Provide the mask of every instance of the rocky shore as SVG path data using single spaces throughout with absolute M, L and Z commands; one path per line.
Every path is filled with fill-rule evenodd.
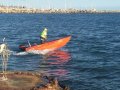
M 2 78 L 3 74 L 1 72 L 0 75 L 0 90 L 70 90 L 70 88 L 68 86 L 60 85 L 57 79 L 53 77 L 47 76 L 43 74 L 39 73 L 25 72 L 7 72 L 7 77 L 8 79 L 4 81 Z
M 120 13 L 120 10 L 100 10 L 92 9 L 88 10 L 76 9 L 71 9 L 73 8 L 69 9 L 40 9 L 28 8 L 24 7 L 10 6 L 0 6 L 0 13 Z

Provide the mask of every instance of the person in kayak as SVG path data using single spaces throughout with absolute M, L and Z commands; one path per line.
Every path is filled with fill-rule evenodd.
M 41 44 L 45 42 L 47 39 L 47 28 L 43 28 L 45 29 L 40 33 L 40 36 Z

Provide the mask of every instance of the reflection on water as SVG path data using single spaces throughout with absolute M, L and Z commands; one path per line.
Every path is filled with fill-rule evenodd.
M 70 54 L 66 51 L 58 50 L 51 52 L 44 56 L 43 57 L 44 60 L 48 60 L 48 63 L 51 64 L 63 64 L 67 63 L 70 59 L 71 58 Z
M 43 58 L 45 62 L 45 64 L 46 62 L 48 66 L 52 68 L 50 68 L 44 73 L 46 73 L 53 76 L 58 76 L 59 78 L 62 77 L 63 79 L 63 76 L 67 75 L 69 71 L 63 66 L 66 65 L 67 61 L 68 63 L 71 58 L 70 54 L 66 51 L 58 50 L 51 52 L 44 56 L 43 57 Z

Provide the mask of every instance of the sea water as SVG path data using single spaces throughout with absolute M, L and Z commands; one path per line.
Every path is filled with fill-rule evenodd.
M 64 84 L 68 86 L 73 90 L 119 90 L 120 88 L 120 13 L 115 13 L 117 14 L 111 13 L 113 14 L 0 14 L 0 41 L 2 44 L 2 40 L 5 36 L 6 40 L 5 41 L 8 45 L 12 53 L 9 59 L 8 64 L 8 70 L 13 71 L 33 71 L 45 73 L 48 75 L 57 77 L 60 82 L 60 84 Z M 28 45 L 28 41 L 32 44 L 36 43 L 40 43 L 40 32 L 46 27 L 48 30 L 48 41 L 61 38 L 67 36 L 67 35 L 71 35 L 72 37 L 69 43 L 64 47 L 59 50 L 52 52 L 47 55 L 31 54 L 25 52 L 21 52 L 18 47 L 22 44 L 24 45 L 24 44 Z M 1 66 L 0 69 L 2 68 Z

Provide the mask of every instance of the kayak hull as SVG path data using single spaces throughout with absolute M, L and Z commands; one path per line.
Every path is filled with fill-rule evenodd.
M 58 49 L 64 46 L 70 41 L 71 37 L 72 36 L 68 36 L 60 39 L 57 39 L 52 41 L 46 42 L 42 44 L 29 47 L 28 47 L 24 50 L 28 52 L 33 51 L 40 51 L 49 50 L 50 51 Z

